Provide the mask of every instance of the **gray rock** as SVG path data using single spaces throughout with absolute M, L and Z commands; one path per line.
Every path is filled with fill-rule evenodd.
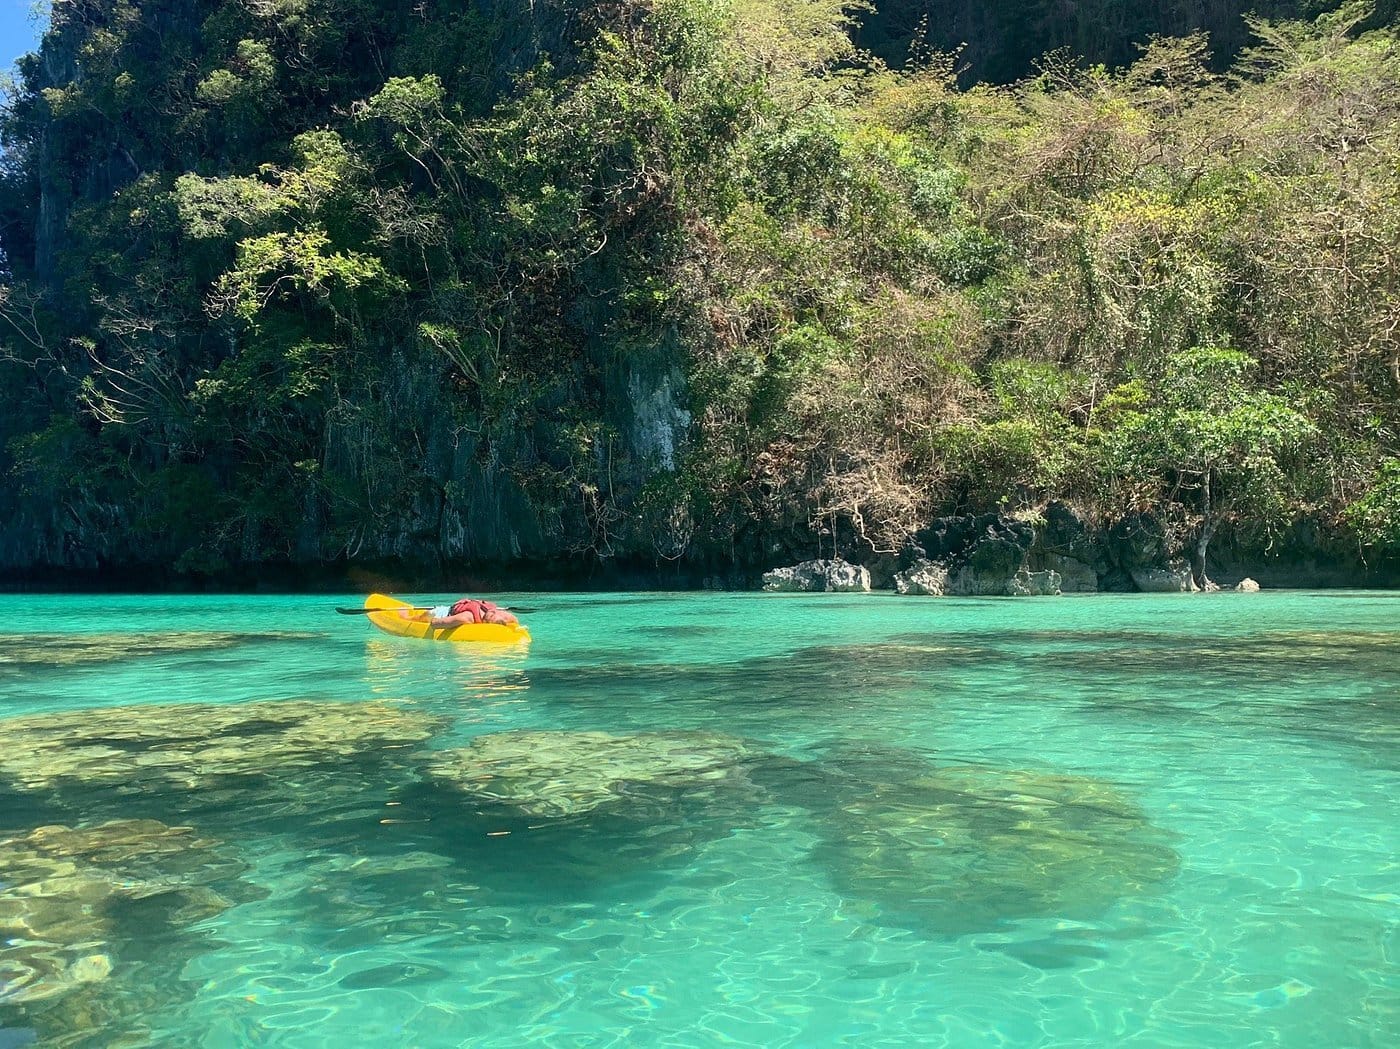
M 1059 575 L 1061 593 L 1092 593 L 1100 591 L 1098 575 L 1091 565 L 1068 555 L 1052 553 L 1044 553 L 1040 558 L 1044 570 L 1053 572 Z
M 1173 561 L 1164 565 L 1137 569 L 1131 572 L 1132 579 L 1139 591 L 1147 593 L 1195 592 L 1199 589 L 1193 579 L 1190 565 L 1183 561 Z
M 1242 580 L 1233 588 L 1236 592 L 1245 593 L 1256 593 L 1260 592 L 1261 588 L 1260 584 L 1252 578 L 1247 577 Z
M 1006 568 L 1008 576 L 1020 566 L 1035 540 L 1035 530 L 1029 522 L 997 514 L 985 514 L 978 516 L 949 516 L 936 519 L 926 528 L 914 536 L 915 543 L 928 558 L 950 564 L 964 561 L 977 563 L 979 570 L 984 573 L 994 570 L 999 564 Z
M 943 593 L 954 596 L 1029 596 L 1061 594 L 1059 574 L 1053 571 L 1032 572 L 1022 567 L 1007 575 L 1000 572 L 986 573 L 979 572 L 974 565 L 962 565 L 949 572 Z
M 1002 585 L 1024 567 L 1029 544 L 1000 536 L 989 536 L 978 541 L 967 554 L 966 565 L 981 579 L 991 581 L 1002 580 Z
M 1056 567 L 1062 561 L 1070 564 L 1076 590 L 1097 590 L 1097 575 L 1092 567 L 1067 555 L 1053 554 L 1056 566 L 1027 563 L 1029 554 L 1035 542 L 1035 530 L 1029 522 L 993 513 L 976 517 L 941 517 L 919 534 L 904 555 L 906 568 L 894 575 L 894 586 L 899 593 L 968 596 L 1025 596 L 1061 593 L 1063 577 Z M 1073 535 L 1065 539 L 1066 546 L 1073 546 Z
M 1035 572 L 1021 570 L 1010 582 L 1007 592 L 1008 596 L 1052 596 L 1061 594 L 1061 579 L 1057 572 L 1050 570 Z
M 869 571 L 865 567 L 851 564 L 841 559 L 828 560 L 821 559 L 802 562 L 794 566 L 764 572 L 762 590 L 773 592 L 868 592 L 871 588 Z
M 1103 540 L 1110 561 L 1124 570 L 1136 581 L 1138 573 L 1150 573 L 1161 569 L 1169 553 L 1162 523 L 1151 514 L 1138 513 L 1129 515 L 1114 522 L 1104 535 Z
M 907 587 L 915 584 L 911 572 L 934 581 L 937 577 L 926 565 L 933 564 L 942 567 L 942 593 L 960 596 L 1002 596 L 1021 593 L 1026 587 L 1043 583 L 1017 585 L 1014 580 L 1030 571 L 1026 558 L 1035 541 L 1034 527 L 1027 521 L 997 514 L 977 516 L 938 518 L 914 537 L 913 548 L 919 556 L 905 572 Z M 901 592 L 933 592 L 929 588 Z
M 1042 522 L 1036 530 L 1036 540 L 1028 558 L 1027 567 L 1032 570 L 1052 570 L 1060 573 L 1062 592 L 1097 592 L 1103 588 L 1104 577 L 1113 574 L 1114 567 L 1105 549 L 1101 533 L 1074 507 L 1056 500 L 1045 507 Z
M 643 368 L 634 361 L 627 377 L 627 396 L 623 401 L 632 414 L 631 441 L 639 461 L 668 472 L 675 472 L 678 453 L 683 446 L 692 421 L 691 413 L 683 407 L 685 400 L 685 384 L 683 374 L 675 366 Z
M 923 558 L 918 560 L 906 570 L 895 574 L 894 579 L 895 588 L 900 595 L 913 595 L 943 596 L 946 592 L 948 584 L 948 571 L 945 565 Z
M 965 564 L 957 567 L 950 572 L 946 593 L 955 596 L 1005 596 L 1016 571 L 1008 573 L 1001 572 L 983 573 L 973 566 Z

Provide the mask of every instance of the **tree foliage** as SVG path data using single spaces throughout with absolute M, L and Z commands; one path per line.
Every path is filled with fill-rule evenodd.
M 191 567 L 358 557 L 544 558 L 569 550 L 642 558 L 763 558 L 782 545 L 841 535 L 870 551 L 893 551 L 934 512 L 1075 499 L 1109 516 L 1153 507 L 1177 521 L 1199 559 L 1219 526 L 1270 532 L 1302 513 L 1394 549 L 1394 473 L 1400 418 L 1400 43 L 1364 6 L 1344 5 L 1310 22 L 1251 20 L 1252 43 L 1225 69 L 1202 34 L 1148 40 L 1133 64 L 1087 67 L 1055 54 L 1008 87 L 959 87 L 959 59 L 933 52 L 896 71 L 856 49 L 850 30 L 864 9 L 840 0 L 634 0 L 603 6 L 347 0 L 76 0 L 56 6 L 43 60 L 25 59 L 1 116 L 0 465 L 42 521 L 40 546 L 118 559 L 149 556 Z

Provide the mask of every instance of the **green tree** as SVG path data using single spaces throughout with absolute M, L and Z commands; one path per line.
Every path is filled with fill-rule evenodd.
M 1392 458 L 1381 463 L 1365 494 L 1347 507 L 1344 515 L 1363 543 L 1376 550 L 1393 555 L 1400 550 L 1400 458 Z
M 1121 387 L 1103 408 L 1105 467 L 1138 486 L 1147 485 L 1156 499 L 1177 503 L 1189 509 L 1195 534 L 1191 546 L 1193 575 L 1198 586 L 1207 586 L 1206 555 L 1221 520 L 1244 510 L 1275 527 L 1296 494 L 1289 457 L 1297 455 L 1317 430 L 1283 397 L 1254 388 L 1249 381 L 1257 362 L 1243 353 L 1225 348 L 1203 347 L 1170 355 L 1150 383 Z

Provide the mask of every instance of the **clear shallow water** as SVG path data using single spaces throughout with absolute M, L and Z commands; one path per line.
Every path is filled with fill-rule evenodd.
M 142 888 L 89 902 L 109 919 L 96 938 L 75 919 L 46 926 L 64 960 L 46 976 L 62 992 L 0 1003 L 0 1041 L 33 1028 L 51 1045 L 354 1046 L 1395 1046 L 1400 1032 L 1400 594 L 1302 593 L 925 601 L 866 595 L 518 595 L 536 639 L 527 654 L 393 639 L 331 609 L 357 600 L 314 597 L 0 597 L 0 837 L 135 817 L 195 828 L 210 844 L 150 863 Z M 631 735 L 682 730 L 742 739 L 742 755 L 716 779 L 624 783 L 599 806 L 560 815 L 487 802 L 426 773 L 435 753 L 511 730 Z M 262 723 L 214 731 L 207 703 L 234 708 L 268 699 L 380 705 L 433 723 L 425 741 L 311 739 L 288 761 L 248 775 Z M 132 726 L 141 714 L 102 707 L 199 703 L 186 734 L 227 745 L 154 776 L 129 740 L 103 739 L 90 762 L 43 734 L 68 712 L 93 710 L 80 725 Z M 177 639 L 116 660 L 82 642 L 102 630 Z M 0 931 L 19 885 L 14 848 L 0 847 Z M 0 970 L 43 955 L 10 925 Z M 218 647 L 180 651 L 184 631 L 229 631 Z M 567 768 L 540 796 L 578 797 Z M 69 634 L 64 646 L 16 635 Z

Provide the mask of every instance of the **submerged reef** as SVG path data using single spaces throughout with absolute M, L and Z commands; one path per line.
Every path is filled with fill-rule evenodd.
M 1107 783 L 1087 778 L 970 766 L 926 769 L 908 778 L 872 782 L 838 776 L 824 806 L 819 800 L 817 830 L 822 839 L 812 857 L 827 868 L 835 886 L 847 897 L 876 905 L 874 919 L 941 936 L 990 930 L 1004 923 L 1032 917 L 1085 918 L 1172 876 L 1180 864 L 1167 833 L 1151 825 L 1145 814 Z
M 1363 660 L 1382 673 L 1400 675 L 1400 651 L 1394 631 L 1343 631 L 1329 632 L 1272 630 L 1234 636 L 1201 636 L 1193 640 L 1193 657 L 1203 666 L 1228 668 L 1248 675 L 1267 674 L 1284 677 L 1305 670 L 1344 668 Z M 1147 673 L 1174 675 L 1180 673 L 1180 641 L 1174 636 L 1141 631 L 1036 631 L 1017 635 L 1027 643 L 1044 647 L 1037 657 L 1059 669 L 1094 672 L 1128 665 Z
M 38 791 L 69 784 L 130 784 L 153 780 L 192 790 L 224 777 L 243 777 L 312 768 L 343 758 L 416 744 L 428 738 L 440 722 L 431 716 L 381 703 L 272 701 L 237 705 L 195 704 L 127 706 L 24 716 L 0 721 L 0 777 L 21 789 Z
M 230 632 L 189 631 L 148 634 L 0 634 L 0 672 L 17 668 L 24 670 L 92 665 L 163 655 L 191 653 L 229 649 L 247 643 L 262 643 L 315 638 L 316 634 L 249 634 Z
M 712 785 L 741 776 L 740 763 L 753 753 L 744 740 L 708 732 L 655 732 L 620 735 L 594 731 L 515 731 L 482 735 L 463 748 L 438 752 L 428 770 L 432 778 L 483 802 L 502 805 L 526 815 L 544 817 L 574 816 L 604 807 L 621 808 L 649 789 L 678 790 Z
M 1082 708 L 1087 715 L 1153 720 L 1156 731 L 1167 732 L 1208 719 L 1221 734 L 1301 737 L 1344 747 L 1357 759 L 1379 768 L 1395 769 L 1400 757 L 1400 646 L 1395 631 L 1335 631 L 1270 630 L 1236 636 L 1201 636 L 1192 646 L 1193 678 L 1205 688 L 1182 690 L 1181 647 L 1171 635 L 1126 631 L 1090 632 L 1047 632 L 1024 635 L 1038 671 L 1051 670 L 1070 685 L 1081 685 Z M 1320 682 L 1341 680 L 1357 666 L 1365 666 L 1367 689 L 1329 687 Z M 1119 674 L 1127 667 L 1134 673 L 1134 687 L 1099 688 L 1103 675 Z M 1300 682 L 1318 682 L 1303 692 Z
M 770 731 L 775 717 L 786 716 L 806 724 L 814 717 L 825 719 L 874 706 L 880 699 L 928 677 L 982 665 L 997 654 L 995 647 L 960 636 L 921 634 L 896 642 L 860 645 L 812 645 L 787 652 L 759 655 L 727 662 L 637 662 L 626 656 L 575 666 L 545 665 L 530 668 L 530 683 L 534 696 L 556 702 L 573 716 L 585 708 L 615 724 L 632 708 L 645 711 L 650 696 L 665 692 L 669 709 L 709 712 L 718 696 L 724 696 L 726 727 L 737 733 Z M 846 696 L 850 704 L 842 714 L 832 715 L 832 696 Z M 852 679 L 861 681 L 858 693 L 851 693 Z
M 0 1005 L 14 1006 L 61 997 L 120 974 L 122 944 L 133 927 L 145 934 L 180 929 L 261 894 L 240 878 L 247 867 L 223 854 L 217 841 L 197 835 L 190 827 L 171 827 L 153 820 L 121 820 L 87 828 L 48 826 L 0 842 Z

